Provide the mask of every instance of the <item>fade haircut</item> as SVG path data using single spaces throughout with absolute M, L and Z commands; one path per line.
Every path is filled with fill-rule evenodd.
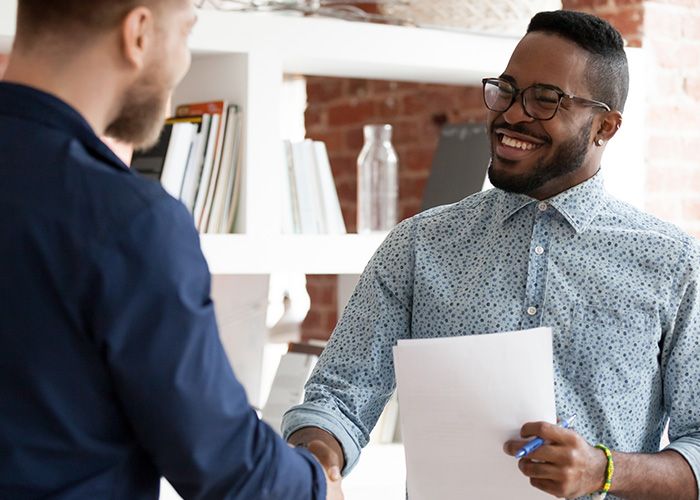
M 162 0 L 18 0 L 17 13 L 17 39 L 23 44 L 31 44 L 33 40 L 47 36 L 57 39 L 83 41 L 87 37 L 111 29 L 118 25 L 131 10 L 140 5 L 153 7 Z
M 532 18 L 526 33 L 541 32 L 557 35 L 573 42 L 589 53 L 586 76 L 586 83 L 594 99 L 604 102 L 615 110 L 623 111 L 629 89 L 629 70 L 622 37 L 618 31 L 606 21 L 590 14 L 574 11 L 561 10 L 538 13 Z

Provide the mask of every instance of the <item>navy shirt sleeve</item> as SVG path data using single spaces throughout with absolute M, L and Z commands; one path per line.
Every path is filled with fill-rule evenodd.
M 218 335 L 213 305 L 210 298 L 210 277 L 190 215 L 180 203 L 168 197 L 161 197 L 130 221 L 127 228 L 114 228 L 114 239 L 95 251 L 99 257 L 95 274 L 91 329 L 107 363 L 126 418 L 131 424 L 138 440 L 161 472 L 184 498 L 324 499 L 326 494 L 323 471 L 315 459 L 304 450 L 292 449 L 265 424 L 260 421 L 249 405 L 242 387 L 233 374 Z

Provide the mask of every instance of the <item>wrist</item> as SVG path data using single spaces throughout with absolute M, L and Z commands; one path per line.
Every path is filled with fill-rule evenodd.
M 601 500 L 605 499 L 611 487 L 614 470 L 614 462 L 612 452 L 604 444 L 598 444 L 594 447 L 601 453 L 598 453 L 599 460 L 596 469 L 596 476 L 599 480 L 597 488 L 593 492 L 591 497 L 595 500 Z

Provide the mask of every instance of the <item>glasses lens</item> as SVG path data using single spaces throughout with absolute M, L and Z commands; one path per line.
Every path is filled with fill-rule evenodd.
M 489 80 L 484 85 L 484 98 L 486 106 L 493 111 L 505 111 L 511 104 L 515 92 L 515 88 L 507 82 L 498 80 Z
M 535 119 L 549 119 L 553 117 L 557 110 L 560 100 L 560 96 L 558 92 L 550 88 L 537 86 L 532 86 L 524 91 L 523 96 L 523 102 L 526 112 Z

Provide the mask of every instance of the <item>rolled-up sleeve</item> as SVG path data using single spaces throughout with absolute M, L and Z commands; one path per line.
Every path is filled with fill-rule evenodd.
M 413 248 L 413 221 L 409 219 L 398 226 L 392 231 L 369 262 L 322 355 L 305 388 L 305 402 L 287 412 L 284 417 L 282 427 L 285 438 L 300 428 L 311 426 L 322 428 L 335 436 L 343 448 L 346 463 L 343 473 L 347 474 L 357 462 L 361 448 L 367 444 L 370 432 L 395 388 L 395 380 L 392 349 L 398 339 L 410 337 L 413 284 L 414 257 Z
M 674 450 L 683 456 L 692 469 L 700 491 L 700 308 L 699 277 L 700 255 L 694 246 L 686 255 L 688 270 L 678 288 L 679 306 L 671 334 L 667 335 L 662 355 L 664 382 L 664 401 L 669 417 L 669 434 L 670 444 L 666 449 Z
M 93 326 L 105 356 L 116 394 L 139 442 L 148 453 L 157 468 L 186 499 L 325 499 L 326 487 L 322 468 L 308 452 L 291 448 L 271 429 L 259 420 L 249 405 L 243 388 L 234 375 L 219 339 L 213 305 L 210 298 L 210 277 L 191 218 L 184 207 L 173 199 L 162 197 L 131 221 L 128 228 L 113 230 L 119 235 L 102 249 L 101 268 L 104 272 L 97 280 Z

